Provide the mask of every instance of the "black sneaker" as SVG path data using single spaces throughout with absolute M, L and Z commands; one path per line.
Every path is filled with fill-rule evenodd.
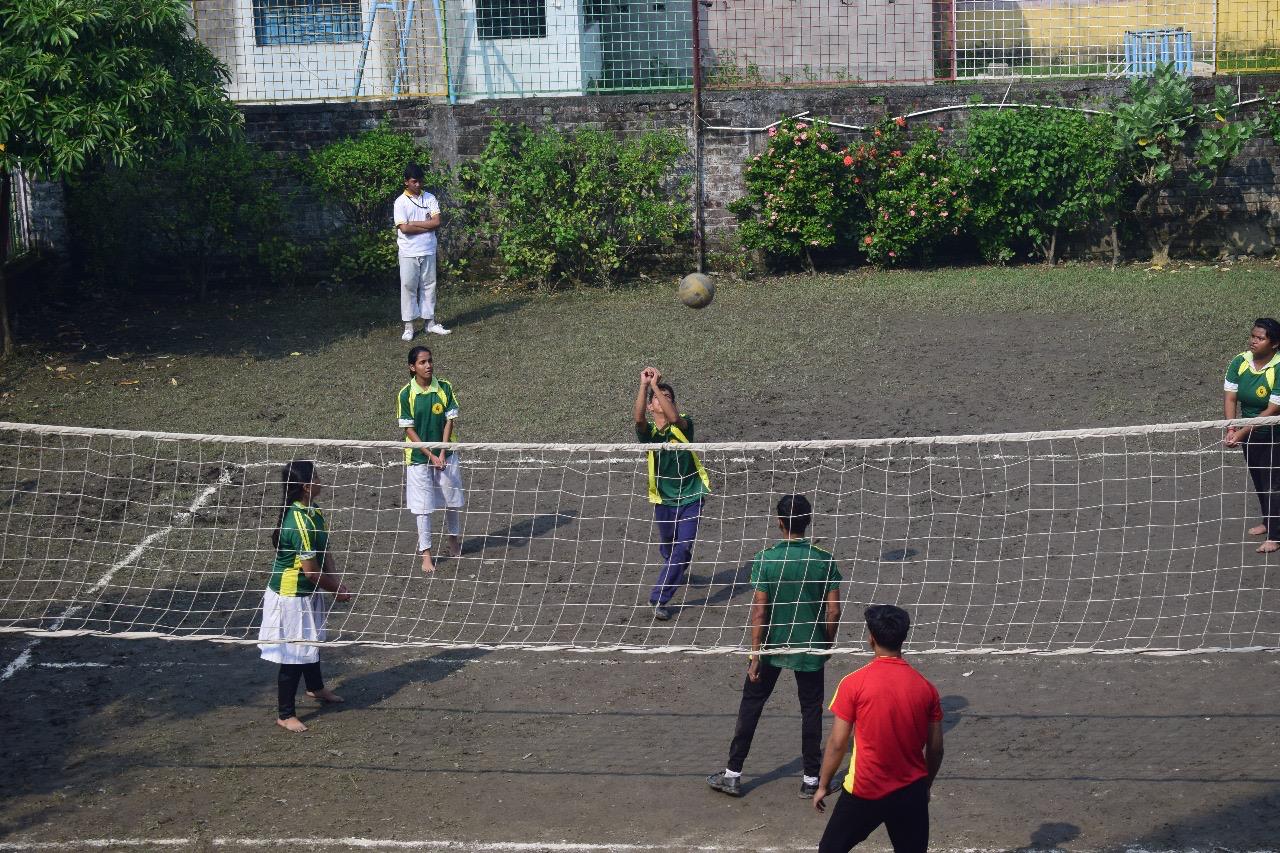
M 816 782 L 812 784 L 807 783 L 802 780 L 799 792 L 799 797 L 805 799 L 811 799 L 819 791 L 819 786 Z
M 660 604 L 655 604 L 653 612 L 654 618 L 659 621 L 669 621 L 675 614 L 675 609 L 669 606 Z
M 741 784 L 741 777 L 727 777 L 723 771 L 722 771 L 707 777 L 707 782 L 710 787 L 715 790 L 734 797 L 738 797 L 742 796 Z

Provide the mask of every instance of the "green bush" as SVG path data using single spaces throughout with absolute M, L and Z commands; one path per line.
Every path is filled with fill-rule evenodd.
M 1226 86 L 1216 87 L 1212 104 L 1196 105 L 1191 82 L 1177 72 L 1171 64 L 1159 64 L 1153 77 L 1134 81 L 1130 88 L 1129 101 L 1116 106 L 1116 130 L 1127 168 L 1127 178 L 1135 185 L 1137 197 L 1132 214 L 1147 237 L 1154 264 L 1167 264 L 1173 242 L 1208 217 L 1216 207 L 1207 194 L 1248 140 L 1264 129 L 1264 118 L 1236 118 L 1234 92 Z M 1161 206 L 1166 205 L 1173 209 L 1167 212 Z
M 624 141 L 598 130 L 582 129 L 568 135 L 551 128 L 541 132 L 497 122 L 479 159 L 464 167 L 456 194 L 459 204 L 466 208 L 471 237 L 493 248 L 508 279 L 549 284 L 565 282 L 610 282 L 639 256 L 654 256 L 670 249 L 689 226 L 688 179 L 673 177 L 677 159 L 687 151 L 682 139 L 674 133 L 654 131 Z
M 403 170 L 408 163 L 417 162 L 426 172 L 425 186 L 438 197 L 444 193 L 448 182 L 445 173 L 432 170 L 430 153 L 407 134 L 394 132 L 384 124 L 356 136 L 329 144 L 311 155 L 307 167 L 308 175 L 324 201 L 335 203 L 342 216 L 339 228 L 326 242 L 331 279 L 340 282 L 381 280 L 397 268 L 397 254 L 392 208 L 404 185 Z
M 881 267 L 928 262 L 943 245 L 960 234 L 971 211 L 968 189 L 955 156 L 940 147 L 940 134 L 930 127 L 917 131 L 913 140 L 907 136 L 905 119 L 900 118 L 884 122 L 873 130 L 871 139 L 852 148 L 850 152 L 850 179 L 861 197 L 864 214 L 858 225 L 859 247 L 871 262 Z
M 832 248 L 849 242 L 861 199 L 850 176 L 850 152 L 842 148 L 827 124 L 788 119 L 770 130 L 767 149 L 748 161 L 744 174 L 746 195 L 730 204 L 729 208 L 740 220 L 739 239 L 746 248 L 762 250 L 772 256 L 803 258 L 809 268 L 813 267 L 812 250 Z
M 1120 153 L 1115 141 L 1115 123 L 1111 118 L 1058 109 L 1009 109 L 976 112 L 969 126 L 965 146 L 970 159 L 970 186 L 974 205 L 973 228 L 985 259 L 998 263 L 1036 251 L 1050 263 L 1054 261 L 1059 237 L 1094 225 L 1118 204 L 1122 190 Z
M 87 273 L 98 280 L 126 283 L 169 278 L 175 273 L 203 299 L 214 276 L 240 281 L 262 275 L 284 281 L 297 274 L 301 253 L 285 220 L 287 196 L 298 184 L 287 163 L 241 141 L 192 148 L 133 168 L 105 170 L 70 186 L 69 209 L 76 230 L 91 236 L 83 242 Z

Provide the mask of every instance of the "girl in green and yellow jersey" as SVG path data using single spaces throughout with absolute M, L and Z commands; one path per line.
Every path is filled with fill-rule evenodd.
M 1248 349 L 1235 357 L 1228 366 L 1224 382 L 1224 415 L 1226 419 L 1264 417 L 1280 414 L 1280 391 L 1276 390 L 1277 374 L 1280 369 L 1280 322 L 1271 318 L 1259 318 L 1252 324 Z M 1225 444 L 1230 447 L 1241 446 L 1260 505 L 1263 523 L 1249 529 L 1249 535 L 1266 537 L 1256 551 L 1266 554 L 1280 549 L 1280 470 L 1280 455 L 1276 454 L 1275 427 L 1244 425 L 1228 427 Z
M 296 717 L 295 698 L 299 681 L 305 679 L 307 695 L 326 703 L 342 702 L 342 698 L 325 687 L 320 669 L 318 647 L 311 643 L 324 641 L 327 604 L 322 592 L 330 592 L 338 602 L 350 600 L 351 595 L 334 570 L 331 557 L 327 553 L 328 530 L 323 514 L 313 501 L 321 488 L 312 462 L 297 460 L 284 465 L 282 510 L 272 538 L 276 553 L 270 580 L 264 594 L 259 641 L 262 658 L 279 664 L 277 724 L 290 732 L 304 732 L 308 728 Z

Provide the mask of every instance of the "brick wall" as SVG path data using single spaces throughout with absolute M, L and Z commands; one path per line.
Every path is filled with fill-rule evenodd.
M 248 138 L 274 151 L 302 152 L 386 121 L 426 143 L 439 162 L 455 165 L 481 152 L 495 119 L 539 127 L 553 125 L 565 130 L 592 126 L 625 135 L 660 128 L 680 131 L 691 145 L 690 97 L 686 92 L 655 95 L 614 95 L 496 100 L 452 106 L 424 100 L 245 107 Z M 957 85 L 881 86 L 704 92 L 703 117 L 709 126 L 758 127 L 803 111 L 844 124 L 866 125 L 885 117 L 965 103 L 976 97 L 989 102 L 1093 102 L 1102 104 L 1125 93 L 1127 81 L 1088 79 L 1084 80 L 1013 82 L 995 80 Z M 1193 249 L 1210 252 L 1271 254 L 1280 240 L 1280 191 L 1275 180 L 1280 169 L 1280 150 L 1268 139 L 1253 141 L 1222 181 L 1216 194 L 1221 216 L 1204 224 Z M 724 206 L 742 193 L 742 166 L 747 159 L 765 148 L 766 134 L 706 130 L 703 137 L 705 219 L 709 244 L 728 245 L 736 222 Z M 1247 98 L 1262 88 L 1272 93 L 1280 88 L 1280 74 L 1239 78 L 1240 93 Z M 931 115 L 928 122 L 943 126 L 950 135 L 963 128 L 969 112 L 962 110 Z M 1236 83 L 1236 78 L 1197 79 L 1198 92 L 1207 98 L 1215 84 Z

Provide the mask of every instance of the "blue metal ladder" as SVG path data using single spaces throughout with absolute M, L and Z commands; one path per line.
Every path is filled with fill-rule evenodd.
M 407 0 L 402 20 L 400 16 L 400 0 L 374 0 L 369 17 L 363 28 L 361 53 L 356 72 L 353 97 L 359 97 L 374 27 L 379 11 L 387 11 L 398 29 L 398 59 L 393 79 L 392 98 L 399 98 L 402 82 L 406 73 L 407 49 L 415 13 L 416 0 Z M 433 0 L 438 35 L 445 60 L 445 76 L 450 104 L 456 100 L 448 67 L 442 0 Z

